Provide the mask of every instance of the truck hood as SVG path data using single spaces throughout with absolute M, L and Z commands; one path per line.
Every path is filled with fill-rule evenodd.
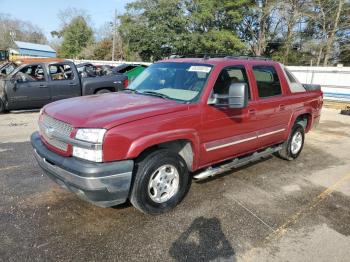
M 154 116 L 180 111 L 187 110 L 188 106 L 189 105 L 177 103 L 174 101 L 160 98 L 137 94 L 125 93 L 110 93 L 108 94 L 87 96 L 63 100 L 52 103 L 44 107 L 44 112 L 54 118 L 73 125 L 76 128 L 86 127 L 87 128 L 105 128 L 107 129 L 130 122 Z

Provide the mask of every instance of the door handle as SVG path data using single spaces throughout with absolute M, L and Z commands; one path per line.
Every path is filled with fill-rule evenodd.
M 75 86 L 77 84 L 73 83 L 69 83 L 69 86 Z
M 284 105 L 279 105 L 279 110 L 282 111 L 286 110 L 286 106 Z
M 47 85 L 42 84 L 38 86 L 40 87 L 38 88 L 47 88 Z
M 248 112 L 249 115 L 256 115 L 256 109 L 249 109 Z

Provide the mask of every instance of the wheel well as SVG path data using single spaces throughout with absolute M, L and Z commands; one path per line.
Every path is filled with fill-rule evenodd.
M 152 152 L 153 152 L 159 149 L 167 149 L 171 151 L 175 152 L 181 156 L 185 161 L 189 170 L 192 171 L 193 163 L 193 151 L 192 146 L 190 141 L 186 140 L 174 140 L 176 141 L 172 141 L 159 144 L 153 146 L 148 148 L 141 152 L 141 153 L 138 157 L 139 160 L 142 159 Z
M 95 95 L 98 91 L 103 90 L 105 89 L 110 91 L 113 92 L 115 91 L 115 88 L 113 87 L 101 87 L 103 88 L 99 88 L 94 91 L 94 93 Z
M 296 120 L 295 123 L 298 123 L 302 125 L 305 131 L 309 129 L 309 125 L 311 121 L 310 122 L 311 118 L 311 115 L 308 113 L 300 115 L 299 115 Z

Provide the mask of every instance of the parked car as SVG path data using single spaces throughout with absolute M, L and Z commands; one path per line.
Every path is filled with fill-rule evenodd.
M 114 73 L 120 73 L 125 75 L 128 77 L 128 81 L 131 82 L 140 74 L 147 68 L 147 66 L 142 64 L 124 64 L 117 66 L 110 70 Z
M 323 99 L 320 89 L 306 90 L 284 66 L 276 62 L 257 59 L 249 59 L 228 57 L 212 59 L 173 59 L 155 63 L 145 70 L 124 92 L 71 99 L 55 102 L 44 107 L 40 115 L 39 122 L 40 131 L 32 134 L 31 141 L 37 161 L 50 178 L 87 201 L 103 207 L 113 206 L 123 203 L 129 199 L 135 207 L 145 213 L 154 214 L 165 212 L 179 204 L 188 191 L 191 178 L 205 179 L 274 153 L 285 160 L 293 160 L 299 156 L 303 148 L 305 136 L 319 121 Z
M 143 72 L 143 70 L 147 68 L 147 66 L 146 65 L 136 64 L 122 64 L 115 67 L 108 65 L 95 65 L 89 62 L 85 62 L 76 65 L 79 73 L 82 77 L 94 77 L 114 74 L 117 75 L 124 75 L 126 80 L 130 82 L 134 80 L 139 74 Z
M 54 101 L 73 97 L 112 92 L 125 89 L 127 83 L 126 78 L 121 75 L 111 75 L 107 76 L 80 78 L 75 65 L 71 62 L 65 61 L 66 62 L 44 63 L 34 63 L 20 66 L 6 77 L 0 81 L 0 114 L 9 110 L 28 109 L 40 108 L 44 105 Z

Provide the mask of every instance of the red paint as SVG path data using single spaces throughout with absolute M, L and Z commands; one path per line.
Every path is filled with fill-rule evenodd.
M 251 152 L 286 140 L 290 130 L 296 118 L 302 114 L 309 114 L 309 122 L 306 132 L 312 127 L 313 121 L 319 117 L 322 105 L 322 91 L 312 91 L 300 93 L 291 93 L 280 64 L 270 61 L 224 59 L 225 58 L 207 60 L 199 59 L 184 59 L 166 60 L 166 62 L 188 62 L 214 65 L 213 69 L 199 101 L 194 104 L 183 104 L 164 99 L 142 95 L 123 93 L 114 93 L 97 96 L 89 96 L 76 98 L 55 102 L 45 107 L 44 111 L 52 117 L 71 124 L 76 128 L 108 128 L 103 145 L 103 155 L 104 161 L 113 161 L 136 158 L 143 150 L 160 143 L 181 139 L 188 140 L 191 144 L 194 155 L 192 170 L 195 170 L 233 157 Z M 241 109 L 218 108 L 207 104 L 210 93 L 221 70 L 226 66 L 242 65 L 246 68 L 250 87 L 251 97 L 247 108 Z M 256 83 L 252 69 L 253 65 L 272 65 L 276 69 L 281 83 L 282 95 L 263 99 L 259 98 Z M 235 143 L 250 137 L 257 137 L 245 142 L 209 151 L 207 149 L 226 143 Z M 278 130 L 285 130 L 269 135 L 265 135 Z

